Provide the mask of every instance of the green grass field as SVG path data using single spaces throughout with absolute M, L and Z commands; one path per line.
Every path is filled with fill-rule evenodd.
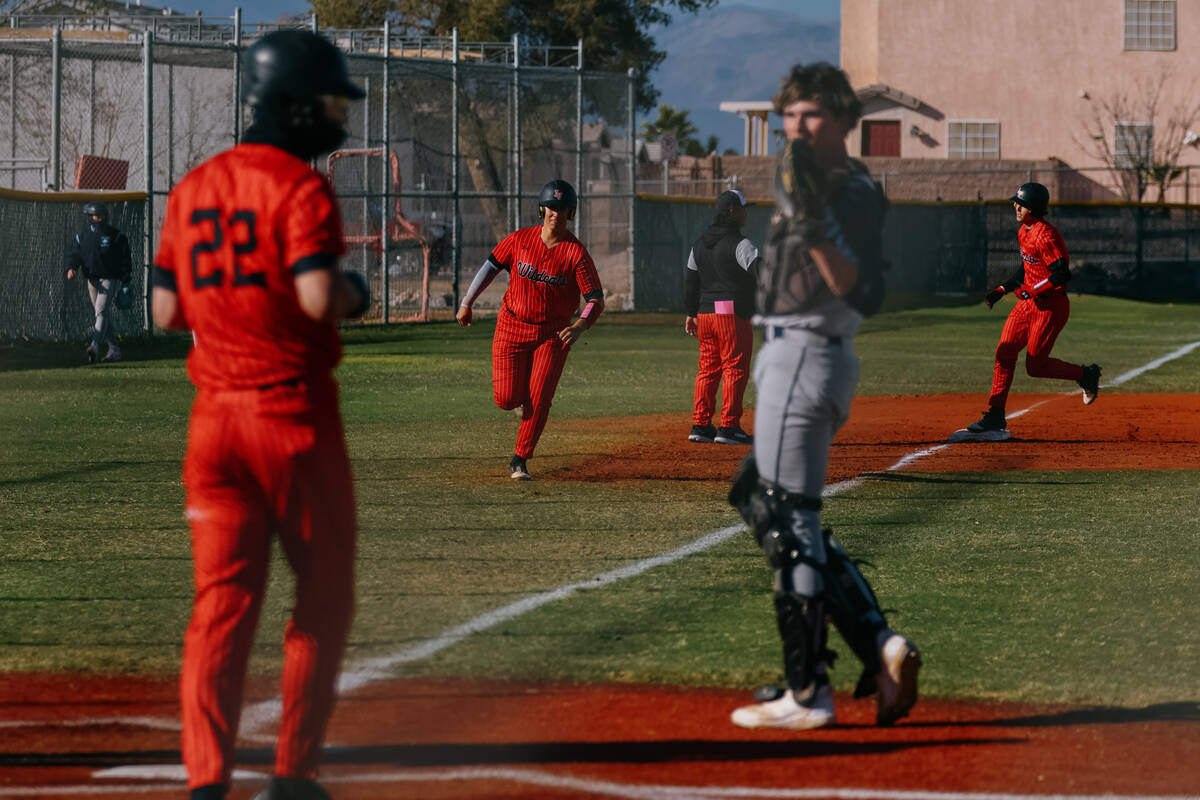
M 1200 476 L 1193 470 L 1153 472 L 895 473 L 874 477 L 828 503 L 826 516 L 847 549 L 877 565 L 868 572 L 896 627 L 918 641 L 926 655 L 921 690 L 930 695 L 1130 705 L 1200 699 L 1200 644 L 1194 598 L 1200 579 Z M 666 552 L 739 521 L 723 501 L 725 485 L 704 481 L 513 483 L 503 473 L 515 434 L 514 418 L 490 403 L 490 320 L 467 329 L 443 323 L 346 330 L 346 358 L 338 373 L 360 508 L 359 604 L 348 660 L 400 653 L 490 610 Z M 11 343 L 0 347 L 0 670 L 166 673 L 177 671 L 191 592 L 189 546 L 179 475 L 191 389 L 182 366 L 188 338 L 167 336 L 125 342 L 125 363 L 81 366 L 82 345 Z M 395 670 L 411 674 L 740 686 L 776 679 L 779 669 L 766 564 L 744 533 L 697 555 L 543 606 Z M 638 415 L 678 413 L 681 436 L 689 422 L 696 349 L 677 315 L 609 315 L 574 349 L 533 467 L 559 464 L 617 447 L 613 432 L 563 433 L 567 418 L 632 417 L 626 436 L 636 436 Z M 893 312 L 869 320 L 858 339 L 863 395 L 900 395 L 961 392 L 985 394 L 1007 300 L 991 312 L 981 305 Z M 1200 339 L 1200 306 L 1143 303 L 1078 296 L 1054 354 L 1069 361 L 1099 361 L 1109 379 Z M 253 663 L 260 672 L 278 668 L 280 632 L 290 606 L 288 570 L 277 562 Z M 1108 392 L 1194 393 L 1200 406 L 1200 351 L 1195 351 Z M 837 688 L 852 686 L 858 668 L 834 634 Z M 1014 392 L 1055 391 L 1019 372 Z

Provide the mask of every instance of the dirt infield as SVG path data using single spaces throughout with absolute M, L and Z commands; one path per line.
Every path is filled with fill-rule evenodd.
M 533 684 L 394 679 L 374 683 L 341 700 L 332 723 L 323 780 L 339 800 L 374 798 L 638 798 L 835 797 L 945 800 L 945 793 L 1004 793 L 1010 798 L 1060 796 L 1196 796 L 1200 789 L 1200 704 L 1175 702 L 1137 709 L 975 703 L 924 698 L 902 724 L 888 730 L 873 727 L 873 703 L 838 695 L 838 728 L 806 733 L 743 731 L 728 723 L 728 711 L 747 700 L 744 691 L 688 690 L 659 686 Z M 834 446 L 830 482 L 898 467 L 926 471 L 1128 469 L 1200 469 L 1195 396 L 1109 395 L 1086 409 L 1075 395 L 1024 395 L 1011 398 L 1010 409 L 1036 408 L 1009 421 L 1014 439 L 1003 443 L 942 445 L 949 433 L 980 415 L 977 396 L 861 397 Z M 183 797 L 178 748 L 178 707 L 175 678 L 11 674 L 0 676 L 0 798 Z M 559 425 L 639 431 L 638 442 L 548 471 L 546 480 L 636 481 L 649 478 L 724 482 L 745 449 L 688 444 L 686 418 L 564 421 Z M 239 778 L 230 800 L 248 799 L 271 771 L 270 734 L 269 729 L 241 741 Z M 265 681 L 251 686 L 252 699 L 269 699 L 274 687 Z M 924 454 L 908 468 L 897 463 L 917 451 Z
M 1200 420 L 1196 416 L 1200 402 L 1195 395 L 1107 395 L 1091 406 L 1082 405 L 1079 394 L 1013 395 L 1009 398 L 1010 415 L 1035 405 L 1033 411 L 1009 419 L 1010 440 L 999 443 L 959 443 L 924 457 L 910 468 L 923 471 L 1114 470 L 1200 469 Z M 983 410 L 981 397 L 959 395 L 865 396 L 855 399 L 850 420 L 834 439 L 828 481 L 835 482 L 888 468 L 908 454 L 943 444 L 950 433 L 979 418 Z M 675 415 L 637 419 L 638 441 L 610 453 L 583 460 L 544 477 L 603 481 L 659 479 L 694 480 L 726 480 L 744 453 L 742 448 L 692 444 L 685 439 L 691 422 Z M 628 431 L 632 427 L 629 419 L 571 421 L 568 426 Z

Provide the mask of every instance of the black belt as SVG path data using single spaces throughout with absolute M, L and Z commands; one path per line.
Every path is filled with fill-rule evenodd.
M 829 343 L 835 345 L 841 345 L 843 342 L 843 337 L 839 336 L 827 336 L 811 330 L 800 328 L 790 328 L 783 326 L 767 326 L 766 331 L 772 339 L 779 338 L 787 332 L 800 332 L 823 339 Z

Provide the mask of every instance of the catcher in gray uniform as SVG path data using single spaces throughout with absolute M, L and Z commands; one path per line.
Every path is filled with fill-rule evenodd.
M 843 72 L 827 63 L 795 66 L 783 80 L 774 105 L 783 118 L 787 141 L 778 165 L 775 190 L 776 212 L 770 224 L 758 286 L 756 323 L 764 328 L 764 341 L 752 370 L 757 392 L 753 452 L 736 475 L 729 500 L 741 511 L 773 569 L 775 610 L 782 643 L 787 690 L 732 712 L 732 722 L 743 727 L 820 728 L 837 722 L 827 670 L 831 656 L 826 648 L 827 614 L 864 666 L 855 696 L 877 693 L 877 724 L 888 725 L 907 715 L 917 698 L 917 673 L 922 660 L 915 644 L 890 629 L 868 583 L 828 530 L 821 529 L 820 513 L 832 438 L 848 417 L 859 373 L 853 342 L 862 318 L 879 310 L 883 289 L 882 227 L 888 202 L 863 165 L 847 156 L 844 139 L 861 115 L 861 105 Z

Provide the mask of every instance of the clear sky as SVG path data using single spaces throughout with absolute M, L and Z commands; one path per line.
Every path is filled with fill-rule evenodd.
M 271 21 L 285 14 L 307 14 L 309 6 L 306 0 L 257 0 L 250 2 L 234 0 L 146 0 L 151 5 L 165 5 L 189 14 L 198 11 L 205 15 L 218 16 L 232 16 L 236 7 L 241 7 L 243 19 L 248 22 L 262 22 Z M 834 19 L 840 16 L 840 0 L 721 0 L 721 5 L 741 5 L 778 10 L 813 19 Z

